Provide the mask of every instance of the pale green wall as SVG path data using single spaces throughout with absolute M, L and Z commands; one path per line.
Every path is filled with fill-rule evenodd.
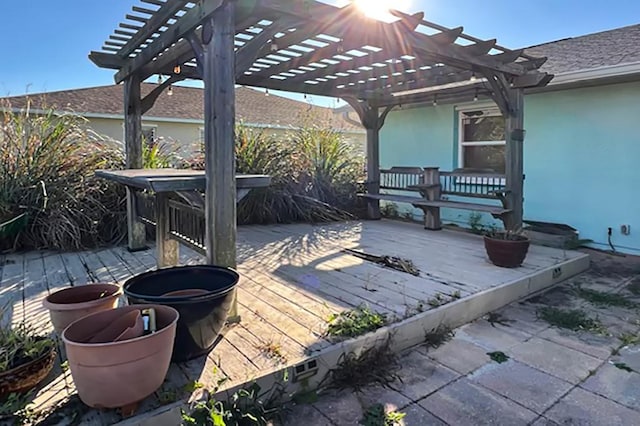
M 544 93 L 525 96 L 525 128 L 527 132 L 525 143 L 525 219 L 565 223 L 578 229 L 582 238 L 593 239 L 598 247 L 607 248 L 607 227 L 613 228 L 613 244 L 622 251 L 640 254 L 640 132 L 637 125 L 640 120 L 640 82 Z M 381 134 L 381 164 L 383 168 L 395 165 L 416 166 L 436 165 L 447 171 L 457 166 L 457 120 L 454 106 L 439 105 L 393 112 L 389 116 Z M 468 224 L 469 211 L 443 211 L 443 218 L 463 225 Z M 622 224 L 631 225 L 631 235 L 625 237 L 619 232 Z

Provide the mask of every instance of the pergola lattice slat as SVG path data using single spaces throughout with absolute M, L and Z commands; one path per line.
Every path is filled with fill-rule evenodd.
M 141 115 L 150 109 L 162 91 L 175 82 L 187 78 L 202 79 L 205 87 L 205 143 L 207 171 L 207 257 L 209 262 L 234 267 L 235 239 L 235 214 L 233 185 L 234 83 L 279 90 L 343 98 L 355 109 L 367 131 L 367 159 L 368 189 L 373 195 L 379 192 L 379 131 L 391 110 L 398 106 L 431 101 L 450 102 L 486 96 L 494 100 L 506 118 L 507 162 L 506 196 L 511 212 L 505 222 L 512 229 L 522 224 L 523 176 L 523 89 L 547 85 L 553 76 L 537 71 L 546 59 L 533 57 L 521 50 L 509 50 L 493 39 L 485 40 L 465 34 L 462 28 L 449 28 L 425 20 L 423 13 L 390 12 L 395 17 L 386 22 L 368 18 L 352 4 L 341 8 L 311 0 L 142 0 L 118 27 L 99 52 L 91 52 L 90 57 L 98 66 L 116 70 L 115 82 L 125 82 L 125 101 L 127 157 L 128 168 L 141 165 Z M 141 100 L 140 82 L 155 74 L 168 75 L 168 79 Z M 130 223 L 129 245 L 135 248 L 143 234 L 135 223 Z M 378 201 L 371 200 L 368 212 L 373 219 L 379 217 Z M 135 221 L 134 206 L 129 205 L 128 221 Z

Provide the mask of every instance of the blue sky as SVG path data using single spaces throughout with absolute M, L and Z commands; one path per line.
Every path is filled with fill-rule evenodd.
M 113 71 L 99 69 L 87 59 L 89 51 L 98 49 L 124 16 L 138 0 L 67 0 L 61 1 L 31 0 L 27 1 L 3 1 L 0 31 L 2 65 L 0 69 L 0 96 L 112 84 Z M 443 25 L 453 27 L 463 25 L 467 33 L 482 38 L 497 38 L 500 44 L 514 48 L 634 24 L 640 23 L 640 1 L 636 0 L 455 0 L 409 0 L 408 11 L 425 11 L 425 18 Z M 314 102 L 325 105 L 329 101 L 315 98 Z

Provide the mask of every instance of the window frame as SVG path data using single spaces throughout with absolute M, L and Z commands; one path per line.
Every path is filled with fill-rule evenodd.
M 504 146 L 506 151 L 506 139 L 501 141 L 464 141 L 464 123 L 465 113 L 477 111 L 482 111 L 486 113 L 482 115 L 488 117 L 503 116 L 497 106 L 493 105 L 470 105 L 467 107 L 457 108 L 458 120 L 458 159 L 457 163 L 459 168 L 465 168 L 464 161 L 464 148 L 468 146 Z M 458 177 L 457 182 L 464 184 L 489 184 L 488 179 L 483 179 L 482 182 L 478 182 L 478 179 L 474 177 L 462 178 Z M 506 186 L 506 178 L 501 180 L 501 184 Z M 505 158 L 505 171 L 506 169 L 506 156 Z

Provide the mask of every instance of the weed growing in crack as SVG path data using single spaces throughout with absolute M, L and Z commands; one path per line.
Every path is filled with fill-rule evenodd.
M 390 338 L 383 343 L 372 347 L 363 351 L 358 355 L 352 352 L 344 354 L 341 356 L 336 367 L 330 371 L 322 381 L 320 387 L 326 382 L 329 387 L 337 389 L 346 389 L 350 388 L 358 391 L 365 387 L 373 384 L 377 384 L 383 386 L 388 386 L 393 382 L 400 379 L 396 372 L 399 367 L 398 361 L 396 355 L 390 350 Z
M 453 338 L 455 334 L 450 328 L 440 324 L 437 328 L 431 330 L 425 333 L 425 346 L 435 349 L 448 341 Z
M 510 320 L 505 317 L 501 313 L 489 312 L 491 313 L 487 314 L 486 319 L 492 326 L 492 327 L 496 327 L 496 323 L 497 324 L 507 327 L 511 325 L 508 324 L 515 321 L 511 320 Z
M 346 339 L 359 336 L 378 329 L 388 324 L 387 315 L 373 311 L 364 304 L 354 309 L 331 315 L 328 320 L 329 324 L 325 335 L 329 337 L 340 338 Z
M 633 309 L 640 307 L 639 303 L 627 299 L 625 296 L 618 293 L 609 293 L 590 289 L 586 289 L 578 287 L 576 290 L 576 294 L 581 298 L 591 303 L 596 306 L 603 307 L 614 306 Z
M 265 356 L 269 359 L 279 363 L 285 364 L 287 361 L 287 359 L 283 352 L 281 345 L 272 341 L 270 341 L 258 347 L 258 350 Z
M 617 368 L 624 371 L 629 372 L 634 372 L 634 370 L 626 364 L 624 363 L 614 363 L 613 365 Z
M 607 330 L 598 319 L 589 317 L 586 312 L 577 309 L 571 310 L 567 310 L 551 307 L 544 307 L 538 310 L 538 316 L 543 320 L 550 324 L 550 325 L 574 331 L 587 331 L 602 334 L 607 334 Z
M 392 411 L 386 412 L 383 404 L 378 403 L 371 406 L 366 409 L 362 418 L 359 423 L 364 426 L 395 426 L 400 425 L 406 414 L 398 411 Z
M 486 354 L 493 360 L 493 361 L 501 364 L 506 362 L 511 358 L 503 352 L 499 351 L 495 351 L 497 352 L 490 352 Z

